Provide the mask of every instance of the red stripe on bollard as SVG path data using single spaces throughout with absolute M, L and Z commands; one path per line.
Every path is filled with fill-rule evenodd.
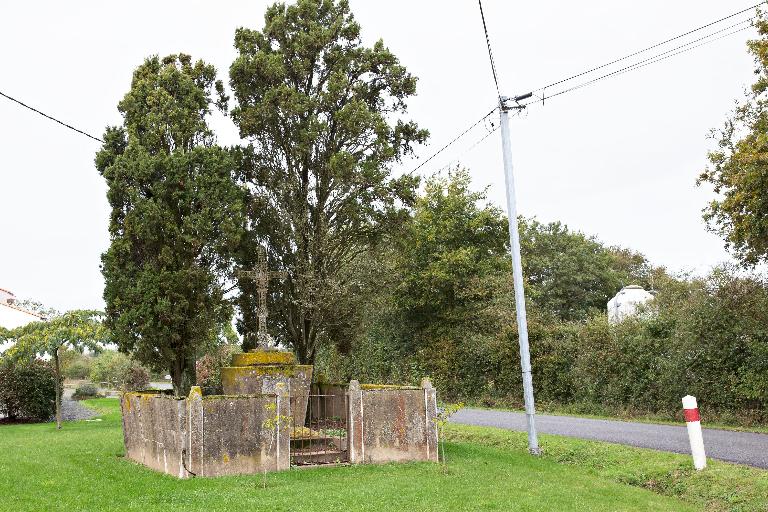
M 694 409 L 684 409 L 684 417 L 686 422 L 689 422 L 700 421 L 701 419 L 698 408 Z

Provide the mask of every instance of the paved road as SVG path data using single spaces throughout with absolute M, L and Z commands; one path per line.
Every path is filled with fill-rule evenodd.
M 566 416 L 537 415 L 536 425 L 538 432 L 615 443 L 678 453 L 691 453 L 685 426 L 660 425 L 618 421 L 590 419 Z M 726 431 L 704 428 L 703 435 L 707 457 L 768 469 L 768 434 Z M 524 413 L 465 408 L 451 418 L 452 422 L 472 425 L 497 427 L 519 431 L 526 431 L 526 422 Z

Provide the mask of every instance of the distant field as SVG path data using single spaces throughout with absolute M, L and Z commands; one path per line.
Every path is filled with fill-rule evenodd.
M 51 424 L 0 426 L 0 510 L 25 511 L 53 510 L 84 511 L 106 510 L 173 511 L 269 510 L 274 511 L 443 511 L 447 510 L 552 511 L 685 511 L 698 509 L 676 498 L 664 496 L 596 474 L 590 469 L 560 464 L 547 458 L 535 460 L 523 451 L 485 445 L 481 442 L 459 440 L 446 443 L 447 467 L 429 463 L 292 470 L 268 475 L 268 486 L 264 490 L 262 476 L 180 480 L 153 472 L 124 459 L 118 403 L 114 398 L 86 402 L 102 411 L 104 421 L 67 423 L 58 433 Z

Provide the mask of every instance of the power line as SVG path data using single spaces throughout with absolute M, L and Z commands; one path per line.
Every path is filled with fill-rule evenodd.
M 594 84 L 602 80 L 642 68 L 665 60 L 751 28 L 751 25 L 727 33 L 719 37 L 712 39 L 713 36 L 752 21 L 755 18 L 749 18 L 699 38 L 617 70 L 541 98 L 541 100 L 554 98 Z M 459 140 L 496 111 L 494 108 L 433 154 L 409 173 L 411 175 L 432 160 Z M 487 134 L 469 149 L 464 151 L 462 155 L 473 149 L 490 135 Z M 519 104 L 525 106 L 537 103 L 536 99 L 528 102 Z M 720 20 L 720 21 L 734 17 L 729 16 Z M 558 82 L 564 83 L 569 79 Z M 581 76 L 588 73 L 584 72 Z M 493 129 L 491 133 L 497 130 Z M 642 53 L 642 51 L 634 54 Z
M 481 17 L 487 45 L 492 72 L 498 96 L 501 102 L 501 96 L 497 73 L 494 60 L 489 36 L 485 19 L 481 0 L 478 0 Z
M 455 143 L 470 131 L 496 111 L 498 107 L 494 107 L 492 110 L 479 119 L 449 142 L 442 147 L 423 162 L 416 167 L 407 174 L 411 175 L 414 173 L 433 159 L 441 153 L 446 149 Z
M 470 131 L 496 111 L 498 107 L 494 107 L 493 109 L 470 126 L 416 167 L 407 174 L 411 175 L 440 154 L 449 147 L 455 143 Z M 497 72 L 483 9 L 482 0 L 478 0 L 479 7 L 485 36 L 492 73 L 499 101 L 501 101 L 501 96 Z M 483 139 L 472 146 L 473 148 L 488 136 L 487 134 Z
M 486 126 L 487 133 L 474 143 L 462 151 L 459 155 L 454 158 L 447 164 L 440 168 L 437 172 L 438 174 L 455 164 L 459 164 L 462 158 L 478 146 L 487 139 L 499 129 L 499 125 L 494 124 L 490 130 Z
M 38 114 L 63 126 L 69 129 L 86 136 L 90 138 L 99 142 L 104 142 L 103 140 L 88 133 L 51 116 L 12 97 L 0 91 L 0 95 Z
M 572 87 L 557 92 L 548 96 L 540 98 L 541 100 L 553 98 L 588 86 L 605 79 L 639 69 L 663 61 L 667 59 L 695 49 L 751 28 L 751 25 L 724 34 L 714 39 L 710 39 L 711 35 L 722 32 L 722 30 L 677 47 L 652 57 L 598 77 Z M 751 20 L 745 20 L 728 28 L 733 28 Z M 535 101 L 529 101 L 521 106 L 526 106 L 537 102 Z M 704 41 L 692 46 L 689 45 L 700 41 Z
M 727 20 L 749 11 L 755 9 L 761 5 L 768 3 L 768 0 L 765 0 L 752 6 L 696 28 L 645 48 L 609 62 L 552 83 L 532 90 L 535 92 L 540 91 L 566 82 L 623 61 L 689 35 Z
M 486 140 L 489 136 L 496 132 L 499 128 L 499 125 L 494 125 L 494 127 L 486 133 L 483 137 L 478 140 L 473 144 L 466 149 L 458 158 L 460 158 L 471 151 L 476 147 Z

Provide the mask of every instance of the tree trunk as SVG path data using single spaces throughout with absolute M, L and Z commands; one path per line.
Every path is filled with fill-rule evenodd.
M 61 376 L 60 369 L 59 348 L 58 346 L 54 352 L 55 372 L 55 399 L 56 419 L 57 429 L 62 429 L 61 406 Z
M 188 396 L 192 386 L 196 385 L 196 375 L 195 360 L 191 358 L 180 360 L 176 360 L 171 369 L 171 375 L 174 393 L 178 397 L 183 397 Z

